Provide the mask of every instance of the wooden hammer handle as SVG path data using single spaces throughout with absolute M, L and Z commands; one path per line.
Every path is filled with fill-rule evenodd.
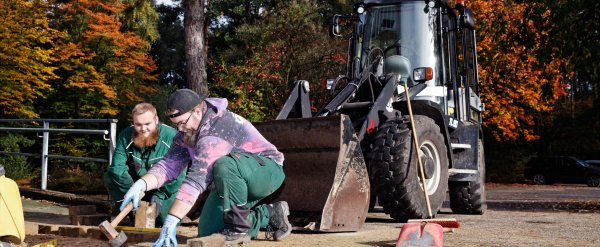
M 113 228 L 117 226 L 123 219 L 133 208 L 133 201 L 130 201 L 126 206 L 110 223 Z M 140 195 L 140 200 L 145 196 L 144 192 L 143 191 Z

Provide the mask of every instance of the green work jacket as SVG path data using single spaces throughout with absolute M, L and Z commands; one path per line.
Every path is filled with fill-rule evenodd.
M 151 167 L 156 163 L 161 160 L 168 151 L 177 132 L 174 128 L 163 124 L 159 124 L 159 138 L 155 146 L 147 148 L 141 149 L 135 146 L 132 139 L 133 126 L 128 127 L 119 133 L 112 162 L 104 176 L 104 181 L 112 198 L 117 201 L 122 200 L 125 194 L 133 184 L 136 181 L 142 176 L 146 174 Z M 160 200 L 165 200 L 175 195 L 185 177 L 186 169 L 184 169 L 177 179 L 165 184 L 154 192 L 146 193 Z

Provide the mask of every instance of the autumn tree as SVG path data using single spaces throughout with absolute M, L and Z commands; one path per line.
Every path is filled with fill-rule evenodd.
M 250 1 L 238 0 L 213 0 L 207 13 L 208 17 L 208 24 L 211 31 L 208 38 L 209 46 L 209 56 L 221 56 L 221 52 L 229 50 L 234 46 L 239 46 L 245 42 L 241 37 L 237 35 L 237 29 L 243 25 L 254 25 L 270 13 L 276 10 L 278 1 L 274 0 L 254 0 Z
M 134 33 L 150 45 L 151 43 L 159 38 L 159 33 L 157 28 L 157 24 L 159 20 L 159 15 L 155 8 L 153 0 L 122 0 L 125 8 L 120 15 L 120 19 L 122 23 L 121 31 L 129 31 Z
M 580 79 L 589 83 L 581 90 L 577 90 L 577 86 L 574 82 L 572 86 L 574 91 L 593 91 L 595 98 L 600 98 L 600 14 L 600 1 L 568 0 L 559 0 L 557 1 L 547 1 L 547 5 L 554 10 L 552 14 L 552 20 L 558 28 L 553 34 L 556 45 L 560 47 L 560 53 L 569 61 L 570 69 L 575 72 L 580 78 L 571 77 L 571 79 Z
M 3 0 L 0 6 L 0 50 L 0 115 L 13 117 L 34 118 L 39 116 L 32 104 L 36 99 L 44 97 L 46 91 L 51 90 L 50 80 L 58 78 L 54 72 L 56 68 L 53 64 L 55 60 L 56 48 L 53 42 L 60 37 L 61 33 L 50 26 L 48 14 L 50 2 L 41 0 L 26 1 L 18 0 Z
M 143 20 L 153 18 L 151 13 L 143 13 L 138 11 L 154 11 L 154 8 L 145 8 L 142 1 L 108 0 L 67 0 L 55 5 L 52 11 L 54 28 L 65 31 L 66 36 L 55 43 L 59 48 L 56 55 L 57 59 L 55 63 L 58 78 L 51 80 L 52 89 L 45 100 L 36 101 L 36 108 L 44 118 L 118 118 L 121 127 L 129 125 L 130 109 L 137 103 L 144 101 L 157 92 L 155 81 L 156 64 L 149 54 L 151 41 L 155 38 L 156 23 L 152 23 L 150 27 L 145 27 Z M 53 134 L 49 152 L 82 157 L 103 157 L 106 153 L 106 142 L 101 138 L 90 138 L 84 135 Z M 70 168 L 85 161 L 73 161 L 59 159 L 52 161 L 53 165 L 68 164 Z M 64 124 L 63 128 L 87 128 L 97 129 L 99 126 Z M 89 163 L 84 166 L 102 171 L 101 163 Z M 136 11 L 131 8 L 141 8 Z
M 482 99 L 485 103 L 486 109 L 484 113 L 484 126 L 492 130 L 497 140 L 515 140 L 519 139 L 532 140 L 539 138 L 539 133 L 535 133 L 536 116 L 553 110 L 555 102 L 564 94 L 565 70 L 566 60 L 561 58 L 559 49 L 551 44 L 553 37 L 549 34 L 557 27 L 551 21 L 551 15 L 553 10 L 548 8 L 543 1 L 525 1 L 480 0 L 472 2 L 471 6 L 476 16 L 478 35 L 478 49 L 480 80 L 482 88 Z
M 553 111 L 539 116 L 543 119 L 539 127 L 540 139 L 535 143 L 539 153 L 559 155 L 569 155 L 584 159 L 596 159 L 600 149 L 600 62 L 598 58 L 600 54 L 600 41 L 599 36 L 600 22 L 596 21 L 600 18 L 600 1 L 565 0 L 547 1 L 545 3 L 552 11 L 551 16 L 552 22 L 557 28 L 550 33 L 555 47 L 559 47 L 559 54 L 567 60 L 567 70 L 574 73 L 568 73 L 565 79 L 566 89 L 566 94 L 557 101 Z
M 66 117 L 93 118 L 113 117 L 118 115 L 122 107 L 142 101 L 144 95 L 155 91 L 154 87 L 147 82 L 157 79 L 154 73 L 156 66 L 148 52 L 150 48 L 150 40 L 156 35 L 146 29 L 142 30 L 139 26 L 124 25 L 123 20 L 127 20 L 127 15 L 125 11 L 130 9 L 134 3 L 127 4 L 118 0 L 71 0 L 59 5 L 55 12 L 57 17 L 56 22 L 57 28 L 65 30 L 69 35 L 60 42 L 60 51 L 57 64 L 59 68 L 57 73 L 61 78 L 54 81 L 55 87 L 50 100 L 40 104 L 53 105 L 52 111 L 46 110 L 47 115 Z M 138 14 L 135 19 L 144 19 Z
M 291 1 L 279 3 L 273 11 L 267 13 L 253 25 L 242 25 L 235 30 L 239 39 L 246 42 L 238 45 L 232 45 L 229 49 L 222 51 L 219 57 L 210 61 L 214 74 L 214 79 L 211 90 L 230 99 L 230 107 L 234 110 L 253 121 L 257 121 L 265 119 L 273 119 L 282 106 L 289 93 L 293 82 L 298 79 L 307 80 L 311 83 L 311 93 L 314 99 L 323 98 L 318 96 L 319 92 L 323 92 L 321 85 L 326 78 L 335 78 L 344 66 L 344 45 L 340 45 L 341 40 L 335 40 L 327 36 L 326 21 L 321 14 L 323 6 L 314 1 Z M 233 65 L 224 61 L 234 61 L 237 55 L 239 59 Z

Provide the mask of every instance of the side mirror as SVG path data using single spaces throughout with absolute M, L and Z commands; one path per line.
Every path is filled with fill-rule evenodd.
M 340 32 L 340 19 L 342 16 L 338 14 L 337 14 L 332 17 L 329 27 L 329 35 L 332 37 L 338 37 L 342 36 Z

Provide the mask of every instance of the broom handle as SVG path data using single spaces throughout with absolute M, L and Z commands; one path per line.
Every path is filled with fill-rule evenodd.
M 424 194 L 426 202 L 428 215 L 429 219 L 433 217 L 429 197 L 426 188 L 426 182 L 425 178 L 423 165 L 420 156 L 420 146 L 418 140 L 412 109 L 410 101 L 410 96 L 408 90 L 407 83 L 404 83 L 404 89 L 406 97 L 408 108 L 411 125 L 413 135 L 414 139 L 416 154 L 418 162 L 419 168 L 419 176 L 420 176 Z

